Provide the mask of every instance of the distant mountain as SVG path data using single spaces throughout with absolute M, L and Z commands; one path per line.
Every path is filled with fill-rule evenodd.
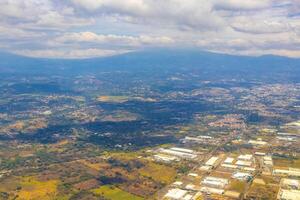
M 79 59 L 54 59 L 32 58 L 6 53 L 0 53 L 0 69 L 1 73 L 52 74 L 73 74 L 94 73 L 106 71 L 113 71 L 117 70 L 138 72 L 139 71 L 151 72 L 165 70 L 206 70 L 210 72 L 223 73 L 276 73 L 291 73 L 295 76 L 300 73 L 300 59 L 296 59 L 284 57 L 269 55 L 257 57 L 231 55 L 207 52 L 191 49 L 152 49 L 150 50 L 146 50 L 108 57 L 101 58 Z

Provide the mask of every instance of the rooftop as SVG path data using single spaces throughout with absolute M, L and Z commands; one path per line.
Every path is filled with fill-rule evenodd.
M 165 196 L 166 198 L 170 198 L 176 200 L 181 200 L 187 193 L 187 191 L 185 190 L 180 189 L 176 188 L 174 189 L 170 189 L 166 195 Z

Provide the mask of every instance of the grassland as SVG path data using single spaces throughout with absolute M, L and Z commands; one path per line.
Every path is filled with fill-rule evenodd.
M 299 157 L 298 159 L 289 159 L 279 158 L 275 158 L 273 160 L 274 162 L 274 166 L 279 167 L 285 167 L 300 168 L 300 161 Z
M 59 181 L 55 180 L 44 181 L 40 181 L 35 177 L 30 177 L 32 176 L 28 177 L 14 177 L 1 184 L 0 188 L 0 192 L 3 192 L 8 194 L 15 199 L 20 200 L 41 200 L 39 199 L 47 200 L 54 199 L 57 195 L 57 188 Z
M 253 183 L 250 188 L 247 194 L 248 197 L 256 197 L 256 199 L 276 199 L 276 196 L 279 188 L 278 185 L 271 184 L 269 185 L 264 185 Z
M 125 96 L 100 96 L 96 98 L 98 99 L 97 100 L 100 102 L 104 102 L 115 103 L 123 103 L 129 100 L 129 97 Z
M 158 182 L 164 183 L 165 184 L 169 184 L 174 181 L 174 180 L 176 176 L 176 170 L 173 168 L 166 166 L 154 163 L 149 162 L 145 167 L 141 168 L 139 171 L 140 174 L 146 177 L 149 177 Z
M 107 185 L 106 186 L 102 186 L 96 189 L 92 190 L 92 191 L 94 194 L 103 196 L 108 199 L 111 200 L 143 200 L 143 198 L 133 195 L 118 188 L 113 186 Z
M 98 171 L 102 169 L 104 169 L 109 166 L 108 164 L 99 162 L 100 163 L 93 163 L 86 160 L 80 160 L 76 161 L 90 168 Z
M 230 190 L 232 190 L 240 193 L 244 192 L 246 185 L 246 183 L 241 181 L 235 180 L 233 180 L 230 185 Z

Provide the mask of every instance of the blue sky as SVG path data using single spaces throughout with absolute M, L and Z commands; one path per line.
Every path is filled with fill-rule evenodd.
M 204 50 L 234 54 L 251 55 L 273 54 L 294 57 L 300 57 L 300 0 L 62 0 L 0 0 L 0 46 L 1 50 L 34 57 L 81 58 L 100 56 L 106 56 L 153 47 L 191 47 Z

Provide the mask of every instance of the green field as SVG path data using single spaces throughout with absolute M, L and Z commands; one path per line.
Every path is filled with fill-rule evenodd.
M 101 195 L 108 199 L 113 200 L 143 200 L 143 198 L 139 197 L 124 191 L 116 187 L 108 185 L 104 186 L 102 186 L 96 189 L 92 190 L 93 193 L 97 195 Z

